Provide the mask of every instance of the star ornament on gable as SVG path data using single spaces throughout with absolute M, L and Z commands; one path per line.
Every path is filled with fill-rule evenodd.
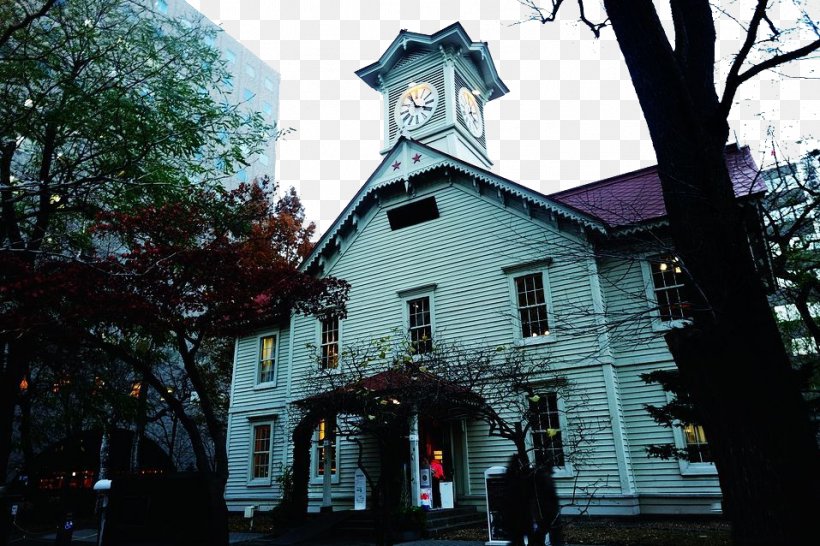
M 420 153 L 416 153 L 412 158 L 414 164 L 419 162 L 422 156 Z
M 392 164 L 393 171 L 398 170 L 402 162 L 396 161 Z

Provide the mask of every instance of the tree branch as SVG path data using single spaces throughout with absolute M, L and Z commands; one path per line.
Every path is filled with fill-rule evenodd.
M 551 0 L 552 7 L 548 10 L 541 8 L 535 0 L 518 0 L 521 5 L 530 10 L 531 15 L 523 21 L 538 21 L 543 24 L 553 22 L 556 18 L 564 0 Z M 609 18 L 597 24 L 586 17 L 585 10 L 584 0 L 577 0 L 579 11 L 579 18 L 582 23 L 590 29 L 596 38 L 600 38 L 600 30 L 609 25 Z M 514 24 L 521 24 L 521 20 Z
M 22 20 L 7 27 L 6 29 L 0 37 L 0 48 L 10 39 L 13 34 L 29 25 L 35 20 L 46 15 L 47 12 L 53 7 L 57 0 L 46 0 L 42 7 L 38 11 L 26 14 L 26 15 Z
M 727 116 L 731 108 L 732 102 L 740 85 L 752 78 L 761 72 L 803 57 L 820 48 L 820 39 L 806 45 L 793 51 L 773 56 L 741 73 L 742 66 L 746 61 L 750 52 L 756 41 L 757 35 L 761 22 L 765 21 L 775 37 L 780 34 L 769 18 L 766 12 L 767 6 L 767 0 L 758 0 L 758 2 L 746 33 L 746 38 L 733 63 L 726 79 L 726 83 L 720 105 L 722 115 Z

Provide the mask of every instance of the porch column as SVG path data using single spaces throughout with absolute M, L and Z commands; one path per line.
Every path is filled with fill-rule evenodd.
M 325 427 L 325 432 L 323 442 L 323 462 L 324 466 L 323 477 L 323 490 L 321 512 L 332 511 L 332 484 L 333 454 L 331 453 L 334 428 L 329 422 Z
M 409 424 L 409 436 L 408 436 L 410 448 L 410 470 L 411 492 L 412 504 L 417 507 L 421 505 L 420 492 L 419 448 L 418 410 L 414 405 L 410 413 Z

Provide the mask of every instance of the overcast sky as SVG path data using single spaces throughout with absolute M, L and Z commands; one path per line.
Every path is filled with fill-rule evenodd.
M 599 40 L 577 22 L 570 2 L 558 22 L 545 25 L 535 22 L 514 24 L 528 15 L 517 0 L 311 0 L 187 0 L 281 74 L 279 114 L 281 126 L 297 129 L 278 146 L 276 178 L 285 186 L 295 186 L 303 198 L 309 218 L 317 222 L 320 232 L 325 231 L 381 160 L 382 126 L 381 95 L 356 78 L 354 71 L 377 60 L 401 29 L 430 34 L 459 20 L 473 40 L 487 42 L 500 76 L 511 92 L 487 104 L 485 114 L 486 137 L 495 172 L 546 194 L 654 164 L 654 154 L 636 97 L 611 29 L 605 29 Z M 787 156 L 796 157 L 820 145 L 820 58 L 816 57 L 767 74 L 741 89 L 730 117 L 731 130 L 741 144 L 748 144 L 759 160 L 770 159 L 772 133 Z M 738 19 L 722 15 L 718 24 L 719 79 L 724 75 L 744 33 L 737 21 L 748 20 L 751 10 L 748 0 L 726 1 L 722 6 Z M 774 14 L 775 23 L 789 28 L 800 15 L 793 0 L 786 0 Z M 786 50 L 813 37 L 810 31 L 790 33 Z

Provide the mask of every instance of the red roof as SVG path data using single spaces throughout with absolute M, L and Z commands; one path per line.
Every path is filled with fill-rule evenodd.
M 598 218 L 613 228 L 655 220 L 666 216 L 666 212 L 657 165 L 551 194 L 550 198 Z M 740 197 L 765 191 L 765 184 L 759 175 L 759 170 L 752 157 L 748 145 L 740 148 L 734 143 L 726 147 L 725 153 L 728 169 L 733 182 L 736 196 Z

